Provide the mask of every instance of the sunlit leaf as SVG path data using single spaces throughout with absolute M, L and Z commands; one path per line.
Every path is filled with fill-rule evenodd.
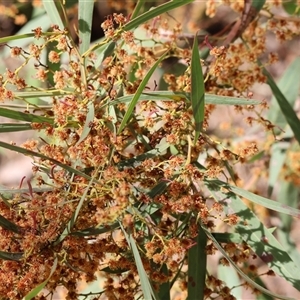
M 300 142 L 300 121 L 295 112 L 293 108 L 276 84 L 273 79 L 269 72 L 265 69 L 264 68 L 264 73 L 267 77 L 267 82 L 271 89 L 276 99 L 282 113 L 286 119 L 287 122 L 291 128 L 299 144 Z
M 38 295 L 40 291 L 44 288 L 52 276 L 56 269 L 57 268 L 58 260 L 59 259 L 55 258 L 53 265 L 51 269 L 50 274 L 47 279 L 40 284 L 38 285 L 32 290 L 22 299 L 27 300 L 28 300 L 32 299 Z
M 83 53 L 89 49 L 90 43 L 92 27 L 93 14 L 94 4 L 94 0 L 79 0 L 78 14 L 79 36 L 80 43 L 79 46 L 80 53 Z

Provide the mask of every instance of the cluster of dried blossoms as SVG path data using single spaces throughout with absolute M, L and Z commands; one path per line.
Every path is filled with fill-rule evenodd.
M 52 190 L 39 193 L 34 191 L 29 183 L 28 193 L 15 196 L 9 208 L 4 202 L 0 202 L 0 214 L 18 226 L 15 232 L 0 227 L 0 250 L 12 253 L 23 253 L 21 260 L 0 262 L 0 295 L 2 299 L 20 299 L 36 286 L 48 278 L 55 261 L 59 261 L 46 286 L 49 295 L 53 294 L 59 285 L 67 289 L 66 299 L 76 299 L 78 295 L 77 283 L 81 280 L 94 281 L 100 270 L 105 278 L 104 293 L 109 299 L 121 298 L 132 299 L 141 292 L 136 264 L 121 227 L 133 236 L 140 249 L 145 270 L 156 287 L 173 278 L 185 262 L 187 250 L 193 246 L 199 220 L 211 230 L 220 222 L 232 227 L 239 221 L 236 215 L 227 215 L 223 210 L 222 204 L 209 200 L 202 190 L 204 179 L 227 178 L 226 163 L 236 161 L 244 162 L 258 151 L 256 143 L 252 141 L 240 146 L 238 150 L 222 148 L 204 132 L 194 144 L 193 137 L 194 128 L 193 115 L 190 104 L 182 97 L 172 101 L 140 101 L 127 127 L 119 135 L 117 132 L 127 108 L 126 104 L 118 101 L 118 97 L 134 94 L 149 68 L 157 61 L 161 47 L 160 28 L 168 29 L 165 21 L 158 17 L 143 27 L 156 46 L 148 48 L 131 33 L 122 29 L 127 20 L 123 15 L 113 14 L 102 25 L 107 43 L 114 43 L 113 52 L 104 58 L 100 67 L 98 63 L 97 51 L 88 53 L 85 62 L 67 33 L 54 25 L 51 32 L 43 33 L 40 28 L 34 29 L 35 37 L 44 43 L 32 43 L 27 50 L 16 47 L 11 48 L 11 55 L 25 61 L 17 70 L 8 70 L 1 79 L 0 100 L 14 99 L 16 90 L 33 90 L 18 73 L 31 59 L 35 60 L 36 76 L 43 86 L 44 82 L 53 82 L 53 95 L 51 105 L 41 113 L 52 122 L 33 123 L 32 128 L 41 134 L 41 139 L 25 142 L 22 147 L 50 158 L 34 158 L 35 183 L 40 187 L 51 186 Z M 244 34 L 244 38 L 249 48 L 238 42 L 227 48 L 212 48 L 205 75 L 207 92 L 223 95 L 247 95 L 252 84 L 266 81 L 255 61 L 265 50 L 265 30 L 254 21 Z M 173 92 L 190 92 L 191 86 L 190 62 L 191 50 L 179 48 L 176 41 L 180 31 L 180 25 L 172 29 L 171 38 L 163 43 L 162 48 L 168 55 L 182 60 L 187 66 L 186 71 L 179 77 L 166 73 L 163 78 Z M 215 293 L 225 297 L 229 289 L 209 276 L 207 294 Z M 244 108 L 257 114 L 248 123 L 258 122 L 268 129 L 273 129 L 261 115 L 261 110 L 267 105 L 263 103 L 259 111 L 255 111 L 253 105 Z M 50 43 L 55 43 L 55 48 L 48 53 L 49 62 L 61 66 L 55 72 L 42 62 L 42 56 Z M 206 105 L 204 130 L 209 127 L 209 121 L 215 105 Z M 203 168 L 197 162 L 199 154 L 207 153 Z M 236 262 L 245 261 L 238 254 L 245 253 L 235 248 Z M 60 164 L 77 169 L 76 173 L 68 173 Z M 183 271 L 178 278 L 182 282 L 186 279 Z M 213 246 L 208 246 L 207 253 L 213 253 Z M 162 271 L 163 265 L 168 267 L 168 274 Z M 236 107 L 238 113 L 244 110 L 240 107 Z M 183 227 L 183 216 L 187 216 Z

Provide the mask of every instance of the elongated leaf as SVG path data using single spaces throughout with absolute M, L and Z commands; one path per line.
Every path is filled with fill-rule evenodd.
M 79 139 L 76 144 L 77 145 L 81 143 L 88 135 L 90 132 L 92 127 L 89 125 L 93 122 L 95 113 L 94 104 L 92 101 L 90 101 L 87 106 L 87 110 L 88 110 L 85 122 L 82 133 Z
M 48 157 L 40 153 L 25 149 L 21 147 L 13 145 L 10 144 L 2 141 L 0 141 L 0 147 L 26 155 L 30 156 L 37 157 L 41 158 L 45 160 L 48 160 L 61 167 L 67 171 L 71 173 L 73 173 L 89 180 L 91 179 L 91 177 L 84 173 L 76 169 L 62 163 L 54 159 Z
M 133 12 L 131 16 L 131 19 L 135 19 L 139 14 L 140 11 L 145 4 L 145 0 L 138 0 L 136 4 Z
M 159 286 L 158 295 L 159 299 L 170 300 L 171 300 L 170 289 L 171 291 L 171 286 L 170 281 L 166 281 L 168 282 L 164 282 Z M 161 269 L 161 271 L 164 275 L 169 276 L 169 271 L 166 265 L 164 264 Z
M 4 186 L 0 185 L 0 194 L 4 194 L 9 197 L 12 197 L 13 194 L 26 193 L 28 193 L 29 190 L 24 188 L 16 189 L 9 188 Z M 37 193 L 41 193 L 51 191 L 53 191 L 53 188 L 48 188 L 32 187 L 32 192 Z
M 117 164 L 117 165 L 119 169 L 123 169 L 126 167 L 133 167 L 145 160 L 148 159 L 155 157 L 159 157 L 158 156 L 163 154 L 170 146 L 168 143 L 166 143 L 154 149 L 152 149 L 140 155 L 122 161 Z
M 206 183 L 209 187 L 209 185 L 214 186 L 218 189 L 222 187 L 227 189 L 235 194 L 245 198 L 255 203 L 275 211 L 293 216 L 293 217 L 300 218 L 300 210 L 297 209 L 286 205 L 279 202 L 275 201 L 269 199 L 255 194 L 238 187 L 231 185 L 219 180 L 205 180 Z
M 188 293 L 187 300 L 204 299 L 204 295 L 206 284 L 205 285 L 206 275 L 206 268 L 207 256 L 206 251 L 207 237 L 205 232 L 200 226 L 197 238 L 195 240 L 196 245 L 191 247 L 188 252 Z
M 15 120 L 17 120 L 35 123 L 46 123 L 53 124 L 55 119 L 46 117 L 35 115 L 30 113 L 26 113 L 11 109 L 1 108 L 0 106 L 0 116 L 1 116 Z
M 156 185 L 155 186 L 151 191 L 147 193 L 148 196 L 153 199 L 155 198 L 155 196 L 161 195 L 167 188 L 169 183 L 165 181 L 162 181 L 160 182 Z
M 154 91 L 150 92 L 143 92 L 140 96 L 138 101 L 146 101 L 144 100 L 153 101 L 189 101 L 187 94 L 183 93 L 176 93 L 169 91 Z M 262 102 L 255 100 L 251 100 L 241 98 L 233 97 L 222 96 L 209 94 L 205 94 L 205 103 L 209 104 L 224 105 L 257 105 Z M 134 95 L 126 95 L 128 96 L 123 96 L 113 101 L 108 102 L 108 103 L 103 105 L 102 107 L 109 105 L 115 105 L 119 103 L 124 103 L 131 102 Z
M 263 293 L 275 298 L 286 300 L 294 300 L 294 299 L 282 296 L 271 292 L 265 288 L 261 286 L 254 281 L 239 268 L 235 262 L 231 259 L 223 248 L 217 241 L 211 233 L 207 228 L 203 226 L 203 229 L 208 237 L 210 238 L 216 247 L 222 254 L 230 263 L 233 267 L 245 281 L 249 283 L 250 285 Z
M 205 100 L 204 96 L 205 96 L 204 80 L 203 77 L 202 70 L 199 53 L 197 36 L 195 36 L 194 41 L 192 52 L 191 67 L 191 98 L 193 114 L 195 122 L 195 135 L 194 142 L 198 141 L 202 127 L 204 119 Z
M 89 183 L 80 199 L 75 211 L 72 216 L 70 220 L 67 224 L 64 230 L 57 240 L 55 241 L 54 245 L 56 245 L 62 242 L 70 233 L 77 219 L 83 204 L 86 199 L 88 193 L 94 181 L 94 179 L 98 172 L 95 172 L 94 176 L 90 179 Z M 99 166 L 96 171 L 98 171 L 101 166 L 99 164 Z
M 300 143 L 300 121 L 297 116 L 293 108 L 287 100 L 283 93 L 281 91 L 276 84 L 273 79 L 269 72 L 265 69 L 264 68 L 264 73 L 267 77 L 267 82 L 271 89 L 277 101 L 282 113 L 286 119 L 287 122 L 291 128 L 295 136 L 296 140 Z
M 178 7 L 185 5 L 194 1 L 195 0 L 183 0 L 179 1 L 169 1 L 150 10 L 131 20 L 124 26 L 124 30 L 127 31 L 131 30 L 148 21 L 160 15 Z
M 234 226 L 235 232 L 239 234 L 241 237 L 266 264 L 276 273 L 292 284 L 296 289 L 300 290 L 300 266 L 293 261 L 286 251 L 273 235 L 271 229 L 266 228 L 249 208 L 245 204 L 239 197 L 230 192 L 226 194 L 220 192 L 216 193 L 208 187 L 214 198 L 218 201 L 226 199 L 226 203 L 222 202 L 226 205 L 226 210 L 237 215 L 239 217 L 237 225 Z
M 59 13 L 56 5 L 54 0 L 43 0 L 42 2 L 46 12 L 48 15 L 52 23 L 59 26 L 60 30 L 62 30 L 66 27 L 65 26 Z
M 21 230 L 19 226 L 18 226 L 14 223 L 10 221 L 4 217 L 0 214 L 0 226 L 6 229 L 7 230 L 17 233 L 20 233 Z
M 300 217 L 300 210 L 297 209 L 286 205 L 279 202 L 275 201 L 269 199 L 255 194 L 247 191 L 241 188 L 233 186 L 230 186 L 230 190 L 236 194 L 245 198 L 255 203 L 263 206 L 269 209 L 295 217 L 299 219 Z
M 32 130 L 31 124 L 26 123 L 28 124 L 12 123 L 2 123 L 4 124 L 0 124 L 0 133 L 9 132 L 23 131 L 28 130 Z
M 283 94 L 288 102 L 293 107 L 297 98 L 299 91 L 300 85 L 300 81 L 298 77 L 298 73 L 300 68 L 300 58 L 298 57 L 290 64 L 277 84 L 277 86 Z M 276 96 L 274 92 L 271 102 L 271 108 L 268 113 L 268 119 L 273 123 L 283 129 L 285 129 L 287 122 L 285 117 L 282 113 L 279 104 L 277 99 L 276 101 Z
M 300 290 L 300 269 L 291 258 L 283 247 L 271 233 L 247 207 L 239 197 L 236 196 L 231 198 L 232 200 L 230 206 L 233 210 L 240 218 L 239 224 L 234 229 L 241 235 L 243 239 L 255 252 L 261 259 L 267 263 L 272 270 L 292 284 L 296 289 Z M 245 220 L 247 224 L 245 227 Z
M 31 90 L 33 91 L 28 90 L 20 92 L 14 92 L 14 96 L 18 99 L 36 98 L 39 97 L 46 97 L 61 96 L 65 95 L 74 94 L 74 90 L 72 89 L 68 90 L 60 90 L 54 89 L 48 88 L 50 89 L 38 91 L 36 90 Z
M 0 38 L 0 43 L 2 44 L 3 42 L 3 44 L 8 42 L 17 40 L 22 39 L 33 38 L 35 34 L 33 33 L 26 33 L 28 34 L 15 35 L 11 36 L 3 37 Z
M 143 298 L 148 300 L 155 299 L 155 294 L 152 287 L 147 274 L 145 270 L 135 241 L 131 234 L 128 234 L 123 227 L 121 223 L 120 223 L 123 233 L 127 241 L 127 242 L 130 246 L 134 257 L 140 279 L 142 291 L 143 291 Z
M 90 43 L 92 26 L 93 14 L 94 4 L 94 0 L 79 0 L 78 16 L 79 30 L 79 36 L 80 42 L 79 49 L 80 53 L 83 53 L 89 49 Z
M 8 252 L 0 251 L 0 259 L 6 260 L 17 261 L 21 260 L 23 256 L 23 253 L 21 252 L 16 253 L 12 253 Z
M 118 134 L 122 131 L 131 117 L 133 111 L 138 101 L 140 96 L 145 88 L 150 78 L 156 69 L 157 67 L 162 61 L 165 57 L 165 55 L 162 55 L 157 61 L 150 69 L 140 84 L 133 98 L 128 107 L 124 117 L 122 121 L 118 130 Z
M 45 287 L 49 280 L 51 278 L 57 267 L 58 260 L 59 259 L 55 258 L 49 277 L 43 282 L 37 286 L 31 291 L 22 299 L 27 300 L 28 300 L 32 299 L 38 295 L 41 290 Z
M 97 227 L 98 228 L 94 227 L 88 228 L 73 232 L 70 233 L 70 235 L 74 235 L 84 237 L 84 236 L 88 236 L 97 235 L 113 231 L 114 229 L 119 228 L 119 223 L 117 222 L 115 223 L 103 226 Z

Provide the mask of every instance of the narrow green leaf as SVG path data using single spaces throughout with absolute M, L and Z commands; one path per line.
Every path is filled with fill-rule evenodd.
M 126 125 L 129 120 L 136 105 L 138 101 L 140 96 L 145 88 L 149 80 L 159 64 L 160 64 L 165 57 L 165 55 L 162 55 L 157 61 L 150 69 L 140 84 L 133 98 L 128 107 L 124 117 L 118 130 L 118 134 L 120 134 Z
M 0 252 L 0 259 L 5 260 L 18 261 L 22 259 L 23 255 L 23 253 L 21 252 L 16 253 L 12 253 L 1 251 Z
M 122 161 L 117 164 L 117 165 L 119 169 L 123 169 L 126 167 L 133 167 L 137 164 L 140 163 L 145 160 L 148 159 L 162 155 L 170 146 L 168 143 L 166 143 L 154 149 L 152 149 L 140 155 Z
M 153 199 L 156 197 L 154 196 L 160 195 L 166 190 L 168 186 L 168 182 L 164 181 L 159 182 L 153 189 L 146 194 L 151 198 Z
M 287 252 L 272 234 L 260 221 L 255 215 L 243 202 L 238 196 L 230 196 L 231 201 L 230 205 L 231 209 L 240 217 L 239 222 L 235 227 L 236 232 L 238 232 L 246 243 L 250 246 L 261 259 L 267 263 L 272 270 L 279 275 L 292 284 L 296 289 L 300 290 L 300 266 L 296 265 Z M 247 224 L 245 226 L 245 220 Z
M 52 125 L 54 123 L 54 119 L 52 118 L 45 117 L 36 115 L 30 113 L 26 113 L 11 109 L 1 108 L 0 106 L 0 116 L 16 120 L 24 121 L 34 123 L 47 123 Z
M 287 122 L 291 128 L 295 136 L 296 140 L 300 143 L 300 121 L 297 116 L 293 108 L 287 100 L 283 93 L 281 91 L 276 84 L 273 79 L 269 72 L 264 68 L 264 73 L 267 77 L 267 82 L 271 89 L 278 103 L 282 113 L 286 119 Z
M 290 64 L 277 84 L 277 86 L 285 97 L 288 102 L 289 102 L 290 106 L 294 107 L 296 100 L 298 96 L 300 85 L 300 81 L 298 77 L 300 66 L 300 58 L 298 57 Z M 268 115 L 268 119 L 273 123 L 278 126 L 282 129 L 286 129 L 287 121 L 285 117 L 282 112 L 277 100 L 276 100 L 275 92 L 272 98 L 270 105 L 272 109 L 269 110 Z M 275 132 L 281 133 L 280 129 L 275 128 Z
M 105 225 L 106 226 L 94 227 L 88 228 L 80 230 L 73 232 L 70 233 L 70 235 L 74 235 L 84 237 L 84 236 L 88 236 L 97 235 L 113 231 L 115 229 L 119 228 L 119 224 L 118 222 L 114 222 L 116 223 Z
M 4 123 L 0 124 L 0 133 L 9 132 L 23 131 L 28 130 L 32 130 L 31 124 L 26 123 L 28 124 L 12 123 Z
M 263 206 L 269 209 L 282 213 L 290 215 L 299 219 L 300 217 L 300 210 L 281 203 L 255 194 L 247 191 L 241 188 L 234 186 L 230 186 L 229 189 L 234 193 L 251 201 L 255 203 Z
M 33 33 L 28 33 L 26 34 L 16 35 L 4 37 L 0 38 L 0 44 L 4 44 L 8 42 L 17 40 L 22 39 L 32 38 L 36 35 Z
M 221 96 L 219 95 L 205 94 L 205 103 L 209 104 L 224 105 L 257 105 L 261 103 L 261 101 L 250 99 L 246 99 L 237 97 Z
M 89 183 L 80 199 L 75 211 L 72 216 L 70 220 L 67 224 L 64 230 L 57 240 L 55 241 L 54 245 L 58 245 L 60 243 L 70 234 L 73 227 L 77 219 L 83 204 L 86 199 L 88 193 L 94 181 L 95 177 L 98 173 L 99 172 L 95 172 L 94 176 L 90 179 Z M 97 171 L 101 168 L 100 164 L 96 171 Z
M 245 281 L 249 283 L 250 285 L 263 293 L 264 293 L 272 297 L 285 300 L 294 300 L 291 298 L 285 297 L 271 292 L 265 288 L 261 286 L 254 281 L 240 269 L 236 263 L 231 259 L 223 248 L 217 241 L 211 233 L 207 228 L 203 226 L 203 229 L 208 237 L 210 238 L 216 247 L 222 254 L 230 263 L 233 267 Z
M 195 136 L 194 141 L 196 142 L 199 138 L 203 123 L 204 119 L 205 99 L 205 93 L 204 82 L 198 47 L 198 40 L 196 35 L 194 41 L 192 52 L 191 65 L 191 99 L 193 112 L 195 123 Z
M 0 147 L 26 155 L 30 156 L 37 157 L 41 158 L 45 160 L 48 160 L 61 167 L 72 174 L 73 173 L 89 180 L 91 179 L 91 177 L 84 173 L 76 169 L 62 163 L 54 159 L 48 157 L 40 153 L 25 149 L 21 147 L 13 145 L 10 144 L 2 141 L 0 141 Z
M 129 271 L 129 269 L 111 269 L 108 267 L 104 267 L 106 268 L 101 269 L 101 272 L 105 272 L 111 274 L 121 274 Z
M 168 91 L 154 91 L 150 92 L 143 92 L 140 96 L 139 101 L 179 101 L 189 101 L 187 94 L 183 93 L 174 92 Z M 250 100 L 241 98 L 233 97 L 222 96 L 209 94 L 205 94 L 205 103 L 209 104 L 224 105 L 257 105 L 262 102 L 255 100 Z M 120 97 L 113 101 L 108 102 L 108 103 L 103 105 L 102 107 L 113 105 L 120 103 L 126 103 L 132 101 L 133 95 L 128 95 Z
M 0 226 L 7 230 L 17 233 L 20 233 L 21 230 L 19 226 L 18 226 L 14 223 L 10 221 L 4 217 L 0 214 Z
M 265 207 L 272 210 L 282 213 L 290 215 L 299 219 L 300 217 L 300 210 L 281 203 L 258 195 L 250 192 L 238 187 L 231 185 L 227 184 L 227 183 L 220 180 L 205 180 L 206 185 L 208 186 L 211 191 L 215 188 L 218 190 L 222 187 L 231 191 L 235 194 L 245 198 L 255 203 Z
M 207 257 L 206 250 L 207 240 L 207 236 L 204 230 L 199 225 L 199 230 L 197 238 L 195 240 L 196 245 L 191 247 L 188 252 L 188 293 L 187 300 L 204 299 L 204 295 L 206 284 L 205 285 L 206 275 L 206 269 Z
M 2 185 L 0 185 L 0 194 L 4 194 L 8 197 L 11 198 L 13 194 L 26 193 L 28 193 L 29 190 L 24 188 L 16 189 L 9 188 Z M 32 192 L 37 193 L 41 193 L 46 192 L 53 191 L 53 188 L 48 188 L 32 187 Z
M 230 192 L 226 194 L 220 192 L 216 193 L 207 186 L 213 196 L 218 202 L 221 201 L 225 205 L 225 209 L 235 214 L 239 217 L 237 225 L 234 226 L 235 232 L 239 234 L 241 237 L 266 264 L 276 273 L 292 284 L 296 289 L 300 290 L 300 266 L 295 263 L 286 251 L 273 235 L 272 233 L 273 229 L 267 229 L 250 209 L 242 200 L 242 199 Z
M 155 294 L 152 287 L 147 274 L 145 270 L 135 241 L 132 235 L 127 233 L 123 227 L 121 223 L 120 224 L 123 232 L 128 244 L 130 245 L 133 254 L 140 279 L 142 291 L 143 291 L 143 299 L 152 300 L 150 299 L 155 299 Z
M 92 26 L 93 14 L 94 4 L 94 0 L 79 0 L 78 16 L 79 32 L 79 41 L 80 39 L 79 50 L 81 54 L 82 54 L 89 49 L 90 43 Z
M 89 125 L 93 122 L 95 114 L 94 104 L 93 101 L 90 101 L 87 106 L 87 114 L 85 122 L 82 133 L 79 139 L 76 144 L 77 145 L 81 143 L 88 135 L 90 132 L 92 127 Z
M 144 0 L 138 0 L 132 13 L 131 18 L 131 19 L 135 19 L 139 14 L 140 11 L 145 4 L 146 1 Z
M 48 15 L 52 23 L 53 24 L 58 25 L 60 30 L 62 30 L 66 27 L 65 26 L 59 13 L 56 5 L 54 0 L 42 0 L 42 2 L 46 12 Z
M 58 260 L 59 259 L 55 258 L 53 265 L 51 269 L 49 277 L 43 282 L 37 286 L 31 291 L 22 299 L 26 300 L 30 300 L 37 296 L 39 293 L 46 285 L 52 276 L 55 271 L 57 267 Z
M 14 92 L 14 96 L 18 99 L 23 99 L 41 97 L 47 97 L 60 96 L 74 94 L 74 90 L 73 89 L 63 90 L 54 89 L 48 88 L 50 89 L 38 91 L 36 90 L 27 90 L 20 92 Z
M 179 1 L 169 1 L 150 10 L 131 20 L 124 26 L 124 30 L 127 31 L 131 30 L 148 21 L 160 15 L 178 7 L 185 5 L 194 1 L 195 0 L 183 0 Z
M 160 284 L 158 292 L 158 298 L 160 299 L 167 300 L 171 300 L 170 289 L 171 291 L 171 286 L 170 281 L 166 281 L 168 282 L 162 282 L 164 283 Z M 161 269 L 161 271 L 164 275 L 168 276 L 169 275 L 169 271 L 166 265 L 164 264 Z

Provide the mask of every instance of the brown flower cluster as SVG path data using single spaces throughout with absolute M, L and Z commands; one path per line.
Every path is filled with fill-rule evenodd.
M 4 299 L 21 299 L 30 291 L 52 274 L 45 287 L 45 296 L 52 295 L 60 285 L 67 290 L 66 299 L 75 299 L 79 296 L 78 281 L 92 282 L 100 274 L 106 278 L 103 287 L 105 296 L 109 299 L 133 299 L 141 293 L 137 267 L 127 237 L 132 237 L 139 249 L 144 268 L 157 289 L 162 283 L 175 278 L 180 272 L 179 281 L 186 277 L 186 272 L 182 266 L 186 264 L 186 256 L 198 233 L 199 223 L 213 231 L 218 224 L 229 227 L 237 224 L 239 218 L 234 214 L 225 215 L 222 204 L 211 200 L 204 187 L 204 180 L 222 179 L 231 182 L 235 180 L 229 176 L 226 164 L 235 161 L 243 162 L 258 152 L 257 142 L 251 142 L 235 147 L 220 147 L 206 132 L 215 107 L 212 103 L 206 106 L 203 130 L 198 140 L 194 141 L 194 124 L 192 107 L 189 100 L 184 97 L 143 100 L 138 102 L 124 129 L 119 131 L 130 101 L 150 68 L 164 52 L 169 59 L 180 60 L 186 68 L 179 77 L 167 72 L 162 78 L 168 90 L 188 94 L 191 90 L 191 50 L 179 48 L 177 38 L 181 30 L 180 24 L 170 29 L 162 17 L 156 18 L 144 25 L 145 33 L 154 46 L 147 47 L 131 32 L 123 30 L 128 18 L 120 14 L 112 14 L 102 23 L 107 45 L 113 46 L 113 53 L 98 54 L 97 44 L 83 57 L 67 31 L 54 26 L 50 32 L 42 32 L 41 28 L 34 29 L 35 38 L 43 42 L 30 44 L 28 49 L 11 48 L 11 55 L 24 61 L 17 70 L 7 70 L 1 79 L 0 100 L 14 100 L 13 90 L 38 91 L 45 88 L 45 81 L 49 86 L 49 108 L 42 110 L 43 122 L 31 124 L 41 139 L 24 143 L 23 148 L 37 153 L 33 165 L 34 180 L 28 183 L 28 193 L 15 194 L 8 207 L 4 202 L 0 202 L 0 215 L 14 223 L 19 228 L 14 231 L 0 227 L 0 250 L 12 253 L 22 253 L 22 258 L 15 261 L 0 260 L 0 297 Z M 228 47 L 212 47 L 205 69 L 205 87 L 207 92 L 226 96 L 247 95 L 253 84 L 265 82 L 265 78 L 256 61 L 265 51 L 265 30 L 256 20 L 248 27 L 243 36 L 248 46 L 238 41 Z M 32 59 L 35 63 L 38 86 L 32 89 L 20 74 L 20 70 Z M 217 291 L 225 300 L 230 290 L 222 283 L 209 276 L 207 282 L 206 297 Z M 232 249 L 229 244 L 223 247 L 235 262 L 245 262 L 250 256 L 248 249 L 243 245 Z M 255 121 L 268 128 L 268 122 L 261 117 L 261 111 L 257 111 L 255 119 L 247 119 L 250 125 Z M 42 57 L 46 52 L 49 62 L 60 67 L 54 71 L 44 64 Z M 208 16 L 214 13 L 213 1 L 208 1 Z M 234 10 L 241 11 L 240 4 L 230 2 Z M 207 253 L 212 255 L 216 249 L 212 246 L 207 246 Z M 161 43 L 162 32 L 168 32 L 168 39 Z M 253 113 L 255 107 L 248 105 L 244 109 Z M 243 113 L 243 109 L 237 106 L 235 111 Z M 168 267 L 168 275 L 162 271 L 163 267 Z M 35 188 L 48 189 L 37 193 Z M 56 261 L 56 269 L 51 271 Z

